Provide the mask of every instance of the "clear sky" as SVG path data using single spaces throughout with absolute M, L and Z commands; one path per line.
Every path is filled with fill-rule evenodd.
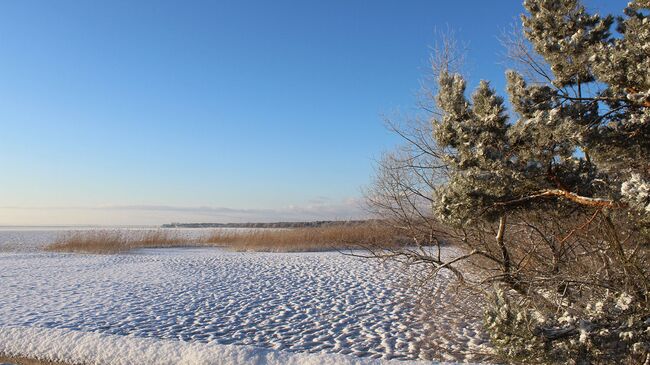
M 173 221 L 210 222 L 357 218 L 361 187 L 370 182 L 373 159 L 398 141 L 383 128 L 382 116 L 413 113 L 421 79 L 426 76 L 429 48 L 436 40 L 435 29 L 455 29 L 458 39 L 467 43 L 471 83 L 485 77 L 501 88 L 505 68 L 498 36 L 517 20 L 522 9 L 520 0 L 480 1 L 362 1 L 358 0 L 296 1 L 168 1 L 162 0 L 44 1 L 0 1 L 0 225 L 79 224 L 158 224 Z M 627 1 L 587 0 L 587 7 L 605 12 L 619 12 Z

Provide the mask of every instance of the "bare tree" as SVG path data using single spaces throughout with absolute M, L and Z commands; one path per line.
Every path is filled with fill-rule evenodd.
M 506 111 L 504 100 L 487 83 L 482 81 L 469 100 L 465 95 L 465 79 L 459 74 L 454 42 L 445 38 L 432 53 L 432 74 L 437 83 L 426 88 L 421 106 L 425 116 L 402 123 L 388 122 L 389 128 L 404 140 L 404 144 L 378 161 L 376 180 L 366 194 L 370 210 L 409 239 L 401 247 L 371 247 L 372 255 L 422 267 L 422 280 L 435 280 L 440 272 L 449 271 L 458 284 L 473 290 L 486 305 L 485 322 L 493 344 L 505 360 L 541 363 L 604 363 L 621 362 L 650 364 L 650 298 L 648 291 L 650 284 L 650 158 L 650 76 L 638 66 L 650 66 L 648 4 L 638 0 L 630 3 L 619 25 L 619 35 L 611 36 L 612 16 L 591 15 L 575 0 L 563 1 L 527 0 L 524 4 L 529 14 L 522 18 L 524 36 L 508 39 L 509 55 L 521 72 L 508 71 L 507 78 L 512 113 Z

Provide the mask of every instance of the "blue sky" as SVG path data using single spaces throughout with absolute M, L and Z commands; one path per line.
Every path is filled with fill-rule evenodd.
M 428 48 L 436 42 L 436 29 L 454 29 L 458 39 L 468 44 L 467 66 L 472 84 L 481 78 L 494 80 L 494 86 L 501 87 L 505 67 L 498 36 L 515 22 L 522 9 L 520 0 L 484 1 L 181 1 L 0 1 L 0 225 L 77 224 L 157 224 L 173 221 L 253 221 L 350 218 L 359 216 L 360 188 L 370 182 L 373 160 L 398 141 L 383 128 L 382 116 L 414 113 L 416 96 L 427 70 Z M 626 1 L 587 0 L 588 8 L 609 12 L 621 10 Z

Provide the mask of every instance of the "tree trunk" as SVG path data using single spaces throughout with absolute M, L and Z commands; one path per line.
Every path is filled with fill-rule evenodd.
M 496 241 L 501 251 L 502 257 L 502 263 L 503 271 L 508 281 L 511 281 L 511 263 L 509 253 L 505 245 L 504 241 L 504 237 L 506 225 L 506 218 L 505 214 L 500 217 L 498 231 L 496 237 Z

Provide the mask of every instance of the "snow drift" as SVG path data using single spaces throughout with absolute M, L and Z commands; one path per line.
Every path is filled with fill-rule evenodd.
M 72 363 L 125 365 L 130 364 L 189 364 L 194 365 L 209 364 L 213 365 L 228 364 L 284 365 L 355 364 L 422 364 L 426 362 L 414 361 L 394 361 L 354 357 L 336 354 L 314 353 L 294 353 L 257 348 L 252 346 L 209 344 L 114 335 L 59 329 L 49 329 L 19 326 L 0 328 L 0 352 L 10 356 L 25 356 L 54 361 L 63 361 Z

